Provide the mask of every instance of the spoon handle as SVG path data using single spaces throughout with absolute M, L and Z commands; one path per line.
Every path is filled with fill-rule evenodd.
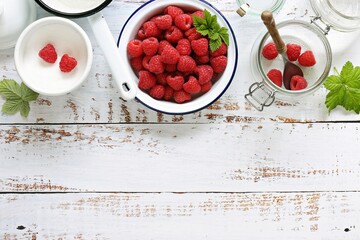
M 261 13 L 261 18 L 264 24 L 267 28 L 269 33 L 271 36 L 273 40 L 277 50 L 279 54 L 285 53 L 286 51 L 286 46 L 279 33 L 274 20 L 273 15 L 270 11 L 265 11 Z

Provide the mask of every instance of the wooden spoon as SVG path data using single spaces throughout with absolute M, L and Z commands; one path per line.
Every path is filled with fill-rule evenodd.
M 291 78 L 295 75 L 298 75 L 303 76 L 303 72 L 300 67 L 289 61 L 286 53 L 287 49 L 286 45 L 282 39 L 279 33 L 273 17 L 273 14 L 269 11 L 266 11 L 262 12 L 261 17 L 263 22 L 267 28 L 269 33 L 272 38 L 275 45 L 278 53 L 281 54 L 284 62 L 283 81 L 284 87 L 289 90 L 290 90 L 290 82 Z

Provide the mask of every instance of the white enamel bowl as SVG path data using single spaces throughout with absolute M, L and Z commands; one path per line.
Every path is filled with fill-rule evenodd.
M 153 16 L 162 13 L 165 8 L 170 5 L 174 5 L 190 11 L 207 9 L 212 15 L 217 15 L 218 21 L 220 25 L 229 29 L 230 44 L 228 50 L 228 63 L 225 71 L 215 83 L 210 91 L 197 98 L 185 103 L 181 104 L 159 100 L 155 100 L 146 93 L 138 90 L 136 95 L 136 99 L 147 107 L 156 111 L 168 114 L 187 114 L 195 112 L 205 108 L 210 105 L 222 96 L 229 86 L 235 74 L 237 65 L 238 55 L 237 45 L 234 33 L 229 23 L 219 10 L 218 10 L 206 1 L 196 0 L 174 0 L 170 1 L 166 0 L 152 0 L 139 7 L 127 20 L 120 33 L 118 41 L 118 46 L 122 56 L 128 59 L 127 50 L 127 44 L 130 40 L 134 39 L 141 25 Z M 138 78 L 133 71 L 128 60 L 125 62 L 129 63 L 125 67 L 127 71 L 130 71 L 134 81 L 138 84 Z
M 36 21 L 29 25 L 21 34 L 16 44 L 14 56 L 16 69 L 21 78 L 26 85 L 33 90 L 43 95 L 50 96 L 57 96 L 66 94 L 74 90 L 80 86 L 87 77 L 91 68 L 93 56 L 92 47 L 89 38 L 82 28 L 75 23 L 67 19 L 58 17 L 47 17 Z M 47 63 L 38 56 L 38 52 L 48 43 L 53 44 L 57 52 L 58 58 L 54 64 Z M 69 73 L 62 73 L 58 65 L 63 54 L 67 54 L 77 59 L 77 66 Z

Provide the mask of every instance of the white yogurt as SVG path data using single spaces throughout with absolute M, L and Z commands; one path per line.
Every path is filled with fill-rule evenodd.
M 42 2 L 48 6 L 53 9 L 61 12 L 74 14 L 89 11 L 97 7 L 102 4 L 105 0 L 42 0 Z

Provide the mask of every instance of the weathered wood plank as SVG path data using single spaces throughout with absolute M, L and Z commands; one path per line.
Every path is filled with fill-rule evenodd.
M 360 190 L 360 151 L 358 147 L 360 143 L 359 124 L 344 124 L 339 123 L 325 124 L 242 123 L 244 124 L 187 124 L 167 125 L 163 124 L 129 125 L 108 125 L 2 126 L 0 130 L 0 192 L 101 191 L 142 191 L 146 192 L 171 191 L 181 192 L 192 191 L 256 191 L 353 190 Z
M 19 115 L 11 116 L 0 114 L 0 122 L 5 123 L 120 123 L 155 123 L 159 122 L 164 123 L 180 122 L 185 123 L 206 123 L 210 122 L 221 123 L 241 122 L 245 119 L 251 119 L 259 123 L 273 121 L 281 122 L 286 121 L 304 122 L 360 120 L 359 116 L 347 113 L 342 110 L 337 110 L 329 116 L 324 105 L 326 91 L 321 89 L 313 95 L 297 102 L 290 103 L 279 100 L 272 107 L 261 113 L 257 112 L 247 104 L 243 97 L 250 85 L 255 81 L 252 76 L 250 66 L 250 54 L 253 43 L 259 33 L 259 29 L 265 29 L 261 22 L 250 17 L 241 19 L 234 11 L 236 7 L 236 1 L 225 1 L 213 0 L 212 3 L 223 11 L 234 28 L 240 53 L 239 63 L 236 76 L 232 84 L 223 97 L 209 108 L 197 113 L 184 116 L 175 117 L 156 113 L 133 101 L 125 102 L 121 99 L 115 85 L 112 81 L 110 71 L 89 27 L 86 19 L 74 20 L 82 26 L 89 35 L 94 47 L 94 61 L 92 70 L 88 79 L 78 90 L 66 96 L 60 97 L 47 97 L 41 96 L 37 102 L 31 104 L 32 109 L 28 119 L 21 118 Z M 329 37 L 334 46 L 334 66 L 340 68 L 347 59 L 353 61 L 355 65 L 360 65 L 360 44 L 357 40 L 360 33 L 336 34 L 333 30 Z M 115 1 L 103 11 L 115 39 L 128 16 L 145 1 Z M 294 18 L 308 20 L 311 14 L 308 2 L 296 0 L 297 1 L 287 1 L 282 11 L 277 16 L 279 20 Z M 20 81 L 15 69 L 12 50 L 0 52 L 0 78 L 11 78 Z M 48 16 L 44 11 L 39 9 L 39 17 Z M 353 40 L 353 48 L 348 47 Z M 0 106 L 5 102 L 0 98 Z
M 351 240 L 356 240 L 360 238 L 359 223 L 360 210 L 359 206 L 360 192 L 346 192 L 342 193 L 330 192 L 315 192 L 313 193 L 255 193 L 233 194 L 176 194 L 170 193 L 152 194 L 128 193 L 118 194 L 18 194 L 0 195 L 0 239 L 6 240 L 25 239 L 217 239 L 262 239 L 266 240 L 279 239 L 293 239 L 298 240 L 317 239 L 336 240 L 340 239 Z

